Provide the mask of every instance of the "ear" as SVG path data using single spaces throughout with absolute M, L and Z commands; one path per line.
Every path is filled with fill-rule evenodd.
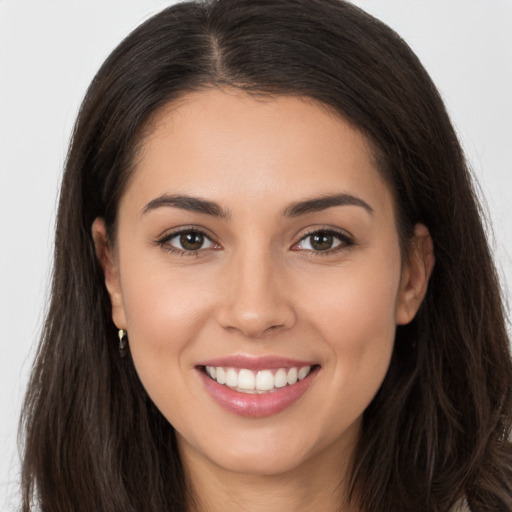
M 119 268 L 112 248 L 108 241 L 105 220 L 99 217 L 94 220 L 91 229 L 96 251 L 96 255 L 104 273 L 106 287 L 110 297 L 112 309 L 112 318 L 114 323 L 118 329 L 127 329 L 119 276 Z
M 435 261 L 433 242 L 428 229 L 424 224 L 416 224 L 408 255 L 403 267 L 397 303 L 396 316 L 396 324 L 403 325 L 409 323 L 415 316 L 426 294 L 429 279 L 433 269 Z

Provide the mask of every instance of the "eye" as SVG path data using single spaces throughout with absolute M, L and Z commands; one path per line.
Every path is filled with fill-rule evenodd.
M 351 245 L 354 245 L 352 239 L 346 234 L 332 230 L 318 230 L 305 236 L 296 244 L 291 248 L 294 250 L 302 250 L 318 252 L 328 252 Z
M 160 245 L 164 246 L 167 250 L 183 253 L 194 253 L 206 249 L 213 249 L 218 248 L 218 244 L 214 242 L 204 233 L 198 230 L 189 229 L 173 233 L 168 235 L 158 242 Z

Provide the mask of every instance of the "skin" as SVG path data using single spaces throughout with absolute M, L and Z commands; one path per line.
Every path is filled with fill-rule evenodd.
M 360 430 L 362 414 L 378 390 L 388 369 L 397 324 L 411 322 L 424 296 L 434 259 L 427 227 L 417 224 L 407 260 L 402 262 L 391 192 L 378 172 L 366 139 L 337 115 L 310 100 L 287 97 L 257 99 L 236 90 L 210 90 L 191 94 L 157 114 L 119 208 L 118 229 L 114 245 L 108 245 L 103 219 L 95 219 L 92 230 L 112 304 L 114 324 L 128 332 L 129 345 L 138 374 L 150 397 L 176 430 L 182 460 L 200 510 L 267 511 L 338 510 L 345 497 L 345 477 Z M 239 354 L 250 356 L 272 355 L 317 362 L 321 367 L 307 391 L 297 402 L 280 413 L 261 418 L 244 418 L 222 409 L 207 393 L 195 365 L 202 360 Z M 166 194 L 180 194 L 213 201 L 230 215 L 224 218 L 164 205 L 145 211 L 149 202 Z M 336 193 L 350 194 L 370 206 L 371 212 L 361 205 L 342 205 L 294 216 L 282 215 L 292 203 Z M 202 229 L 210 238 L 200 250 L 176 255 L 168 247 L 179 248 L 179 236 L 158 244 L 165 236 L 182 227 Z M 333 237 L 333 249 L 318 251 L 311 244 L 310 231 L 332 229 L 350 235 L 351 244 Z

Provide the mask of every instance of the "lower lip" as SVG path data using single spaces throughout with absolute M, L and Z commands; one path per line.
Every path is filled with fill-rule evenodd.
M 271 392 L 260 394 L 251 394 L 236 391 L 226 386 L 220 384 L 206 375 L 202 369 L 198 369 L 200 375 L 202 379 L 207 391 L 214 400 L 217 403 L 226 410 L 240 416 L 256 418 L 270 416 L 278 413 L 288 408 L 300 399 L 308 389 L 312 383 L 319 368 L 315 367 L 306 378 L 292 385 L 288 385 Z

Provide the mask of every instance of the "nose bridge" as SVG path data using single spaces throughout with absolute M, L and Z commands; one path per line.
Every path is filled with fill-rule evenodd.
M 247 243 L 235 250 L 226 270 L 228 283 L 227 293 L 219 315 L 219 321 L 223 327 L 239 331 L 249 337 L 259 337 L 273 330 L 290 327 L 294 321 L 294 313 L 283 285 L 283 269 L 272 255 L 272 251 L 268 244 L 258 243 Z

